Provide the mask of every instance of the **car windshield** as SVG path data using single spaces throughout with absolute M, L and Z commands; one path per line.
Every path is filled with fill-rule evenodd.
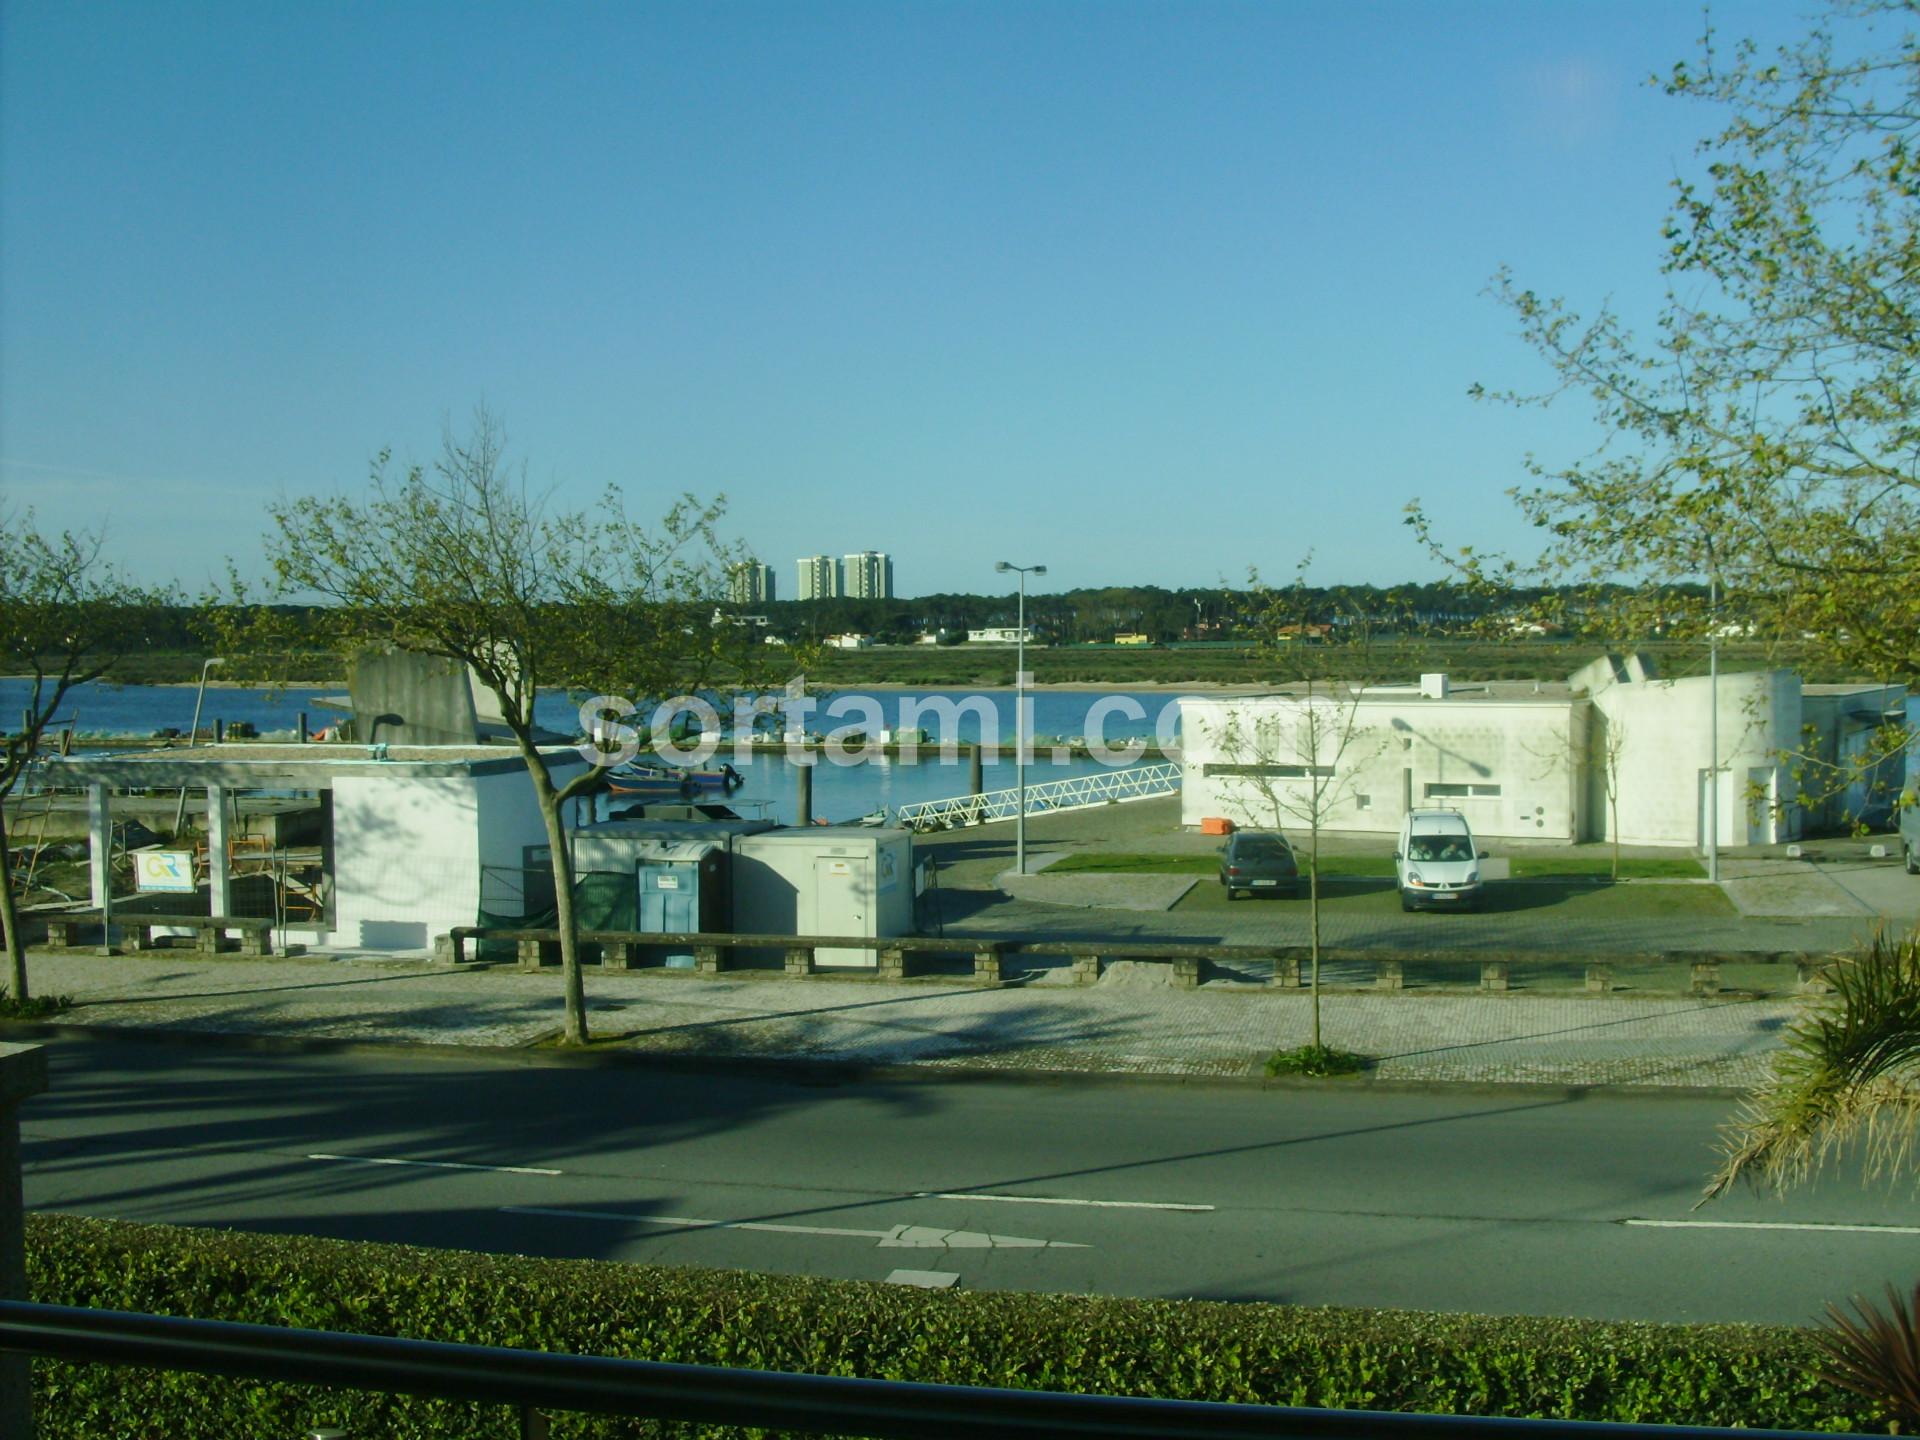
M 1254 858 L 1275 858 L 1287 855 L 1290 851 L 1284 841 L 1268 838 L 1243 840 L 1238 848 L 1243 856 Z
M 1471 848 L 1462 836 L 1416 836 L 1410 839 L 1407 858 L 1412 861 L 1438 863 L 1469 861 L 1473 858 Z

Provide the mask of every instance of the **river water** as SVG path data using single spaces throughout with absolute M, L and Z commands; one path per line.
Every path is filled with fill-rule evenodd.
M 839 730 L 925 729 L 932 740 L 1013 744 L 1015 695 L 1011 690 L 876 689 L 829 692 L 807 697 L 808 710 L 783 716 L 779 729 L 830 735 Z M 1026 775 L 1030 784 L 1109 769 L 1097 759 L 1054 754 L 1054 740 L 1085 737 L 1117 747 L 1130 740 L 1173 739 L 1177 732 L 1175 694 L 1165 691 L 1028 691 L 1029 732 L 1039 739 Z M 915 762 L 880 756 L 846 766 L 814 751 L 813 814 L 835 821 L 848 821 L 879 809 L 970 792 L 970 761 L 964 753 L 948 763 L 930 743 Z M 167 726 L 186 732 L 194 716 L 195 686 L 115 686 L 98 682 L 76 688 L 58 720 L 73 720 L 80 737 L 146 737 Z M 343 687 L 291 688 L 279 693 L 248 687 L 209 685 L 202 714 L 203 730 L 215 721 L 251 723 L 262 736 L 296 733 L 302 711 L 316 732 L 339 714 L 315 704 L 319 696 L 340 695 Z M 731 762 L 745 779 L 731 801 L 743 814 L 763 814 L 787 823 L 796 818 L 797 778 L 785 753 L 740 753 L 725 744 L 713 759 Z M 535 714 L 541 723 L 561 733 L 580 733 L 579 700 L 552 693 L 541 698 Z M 1012 754 L 984 756 L 983 784 L 990 790 L 1015 785 Z M 25 681 L 0 678 L 0 717 L 18 715 L 28 694 Z

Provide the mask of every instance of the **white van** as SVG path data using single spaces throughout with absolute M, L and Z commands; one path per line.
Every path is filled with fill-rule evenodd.
M 1489 858 L 1486 851 L 1477 849 L 1466 817 L 1456 810 L 1412 810 L 1403 822 L 1394 856 L 1402 908 L 1405 912 L 1423 908 L 1477 909 L 1483 892 L 1479 861 Z

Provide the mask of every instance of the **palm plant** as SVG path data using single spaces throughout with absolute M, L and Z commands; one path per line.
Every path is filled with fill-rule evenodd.
M 1863 1149 L 1869 1176 L 1893 1178 L 1915 1170 L 1914 1138 L 1920 1122 L 1920 931 L 1895 939 L 1881 931 L 1855 956 L 1837 959 L 1820 974 L 1831 992 L 1788 1028 L 1768 1080 L 1744 1102 L 1741 1112 L 1724 1132 L 1723 1163 L 1705 1192 L 1705 1200 L 1722 1195 L 1739 1178 L 1775 1190 L 1805 1180 L 1832 1157 L 1859 1144 Z
M 1818 1372 L 1821 1378 L 1873 1401 L 1902 1434 L 1920 1429 L 1920 1285 L 1916 1283 L 1910 1304 L 1889 1284 L 1887 1309 L 1884 1313 L 1856 1296 L 1857 1319 L 1830 1304 L 1827 1308 L 1828 1329 L 1817 1333 L 1814 1339 L 1828 1361 Z

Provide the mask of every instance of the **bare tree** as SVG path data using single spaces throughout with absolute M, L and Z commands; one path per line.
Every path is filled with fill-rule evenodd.
M 46 533 L 37 528 L 31 511 L 0 509 L 0 673 L 25 677 L 28 689 L 17 729 L 7 728 L 0 737 L 0 923 L 8 959 L 10 993 L 17 1004 L 30 999 L 24 944 L 14 898 L 4 803 L 40 753 L 47 734 L 76 687 L 108 675 L 123 656 L 144 646 L 147 616 L 172 598 L 164 591 L 132 585 L 101 558 L 102 536 L 87 532 Z
M 746 558 L 716 536 L 723 505 L 680 495 L 651 528 L 629 519 L 621 490 L 610 486 L 595 505 L 575 510 L 553 509 L 506 460 L 506 436 L 498 418 L 481 406 L 464 437 L 447 430 L 436 462 L 394 473 L 387 451 L 376 457 L 367 498 L 304 498 L 272 507 L 267 552 L 274 573 L 270 600 L 320 600 L 336 652 L 392 645 L 464 664 L 493 695 L 529 774 L 552 854 L 565 1000 L 565 1040 L 583 1045 L 587 1031 L 572 859 L 562 819 L 565 803 L 600 783 L 595 766 L 560 778 L 554 754 L 537 743 L 536 702 L 544 690 L 568 687 L 640 706 L 755 680 L 749 672 L 765 651 L 744 627 L 712 623 L 716 602 L 725 601 L 727 568 Z M 285 652 L 280 615 L 268 605 L 245 606 L 256 653 Z
M 1321 1005 L 1321 841 L 1337 813 L 1350 812 L 1357 800 L 1359 782 L 1367 764 L 1384 749 L 1387 737 L 1370 732 L 1361 715 L 1362 680 L 1330 678 L 1335 668 L 1350 677 L 1368 670 L 1379 616 L 1348 609 L 1337 613 L 1305 583 L 1310 554 L 1297 568 L 1294 583 L 1282 589 L 1264 585 L 1257 572 L 1249 573 L 1249 626 L 1266 658 L 1280 661 L 1297 677 L 1291 693 L 1262 702 L 1232 706 L 1218 732 L 1208 737 L 1234 768 L 1226 787 L 1279 830 L 1304 832 L 1309 914 L 1309 974 L 1312 1050 L 1323 1052 Z

